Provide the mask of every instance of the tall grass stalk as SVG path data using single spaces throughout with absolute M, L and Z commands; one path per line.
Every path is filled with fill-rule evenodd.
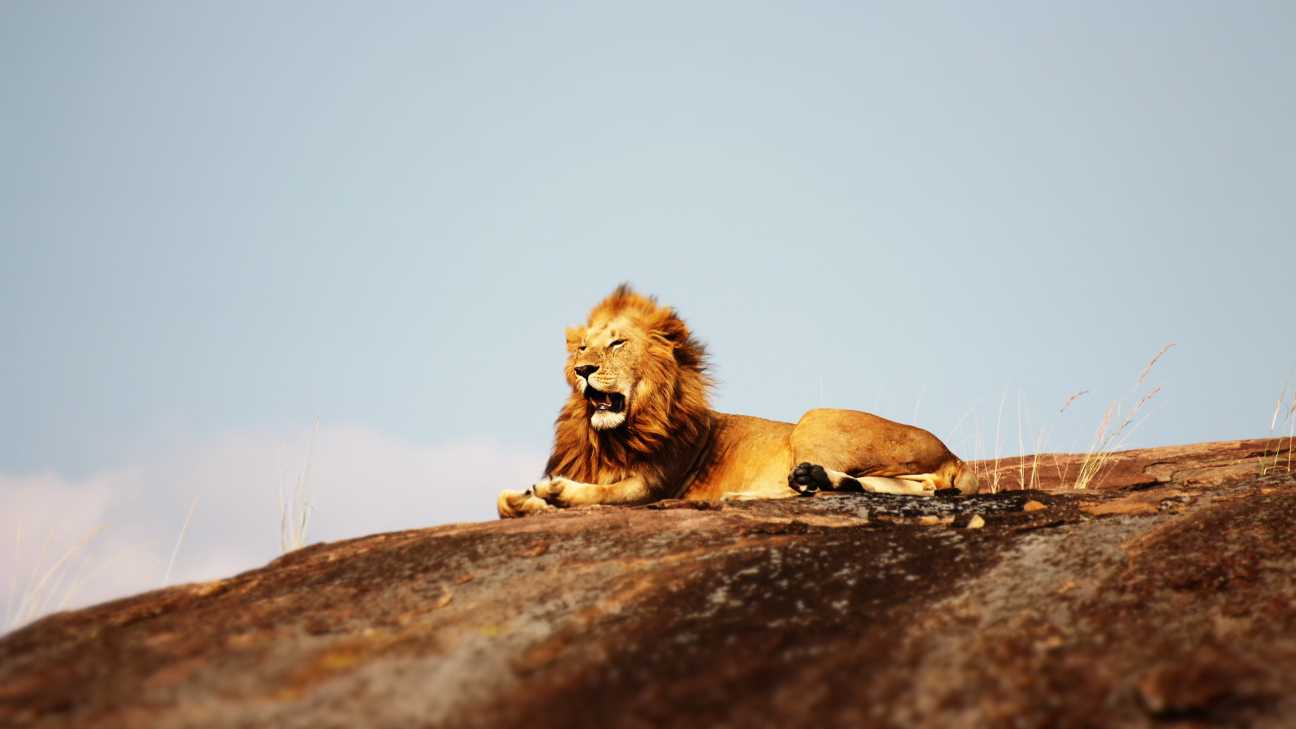
M 1057 474 L 1059 484 L 1066 482 L 1066 477 L 1069 470 L 1069 463 L 1065 464 L 1060 460 L 1057 454 L 1052 454 L 1054 470 Z M 1069 409 L 1071 405 L 1084 396 L 1089 393 L 1089 389 L 1081 389 L 1067 397 L 1058 412 L 1059 417 Z
M 1273 439 L 1276 432 L 1277 437 L 1273 444 L 1273 452 L 1271 457 L 1267 443 L 1261 460 L 1260 475 L 1263 476 L 1278 469 L 1283 457 L 1282 434 L 1283 425 L 1287 425 L 1286 471 L 1292 472 L 1293 440 L 1296 435 L 1296 389 L 1292 389 L 1290 405 L 1284 408 L 1288 387 L 1285 383 L 1274 406 L 1269 429 L 1270 438 Z
M 993 471 L 991 479 L 991 493 L 996 493 L 999 491 L 1000 469 L 1000 435 L 1003 410 L 1006 399 L 1006 388 L 1002 394 L 996 422 Z
M 1036 435 L 1033 444 L 1033 457 L 1028 459 L 1025 448 L 1025 433 L 1032 430 L 1029 415 L 1029 408 L 1024 406 L 1024 393 L 1019 389 L 1017 399 L 1018 445 L 1017 480 L 1019 490 L 1035 489 L 1039 483 L 1039 458 L 1046 440 L 1047 428 L 1041 428 L 1035 431 Z
M 170 557 L 161 585 L 165 586 L 169 584 L 173 568 L 197 504 L 198 496 L 196 493 L 192 500 L 176 542 Z
M 1025 456 L 1023 426 L 1022 391 L 1019 388 L 1017 395 L 1017 414 L 1018 436 L 1018 485 L 1019 489 L 1027 489 L 1027 484 L 1025 470 Z
M 309 487 L 311 473 L 315 457 L 319 426 L 317 419 L 312 432 L 306 459 L 291 488 L 281 480 L 279 495 L 281 546 L 281 552 L 286 553 L 306 546 L 310 514 L 313 507 L 310 500 Z
M 1046 447 L 1051 430 L 1051 426 L 1046 425 L 1034 430 L 1029 415 L 1029 405 L 1023 392 L 1018 392 L 1018 438 L 1019 458 L 1017 466 L 1017 476 L 1018 488 L 1024 490 L 1038 488 L 1041 480 L 1041 471 L 1044 466 L 1041 462 L 1041 456 L 1045 454 Z M 1066 398 L 1058 412 L 1059 417 L 1078 399 L 1088 393 L 1088 390 L 1079 390 Z M 1059 484 L 1066 481 L 1066 469 L 1056 454 L 1052 454 L 1053 467 L 1056 471 Z M 1033 431 L 1035 435 L 1033 441 L 1033 454 L 1028 456 L 1025 451 L 1026 434 Z
M 50 610 L 54 605 L 66 605 L 73 589 L 80 583 L 74 578 L 72 585 L 65 589 L 63 585 L 69 576 L 77 574 L 84 565 L 89 545 L 103 528 L 96 525 L 78 541 L 69 546 L 55 561 L 42 572 L 37 565 L 42 559 L 36 558 L 27 580 L 20 587 L 15 583 L 10 595 L 16 595 L 17 603 L 6 608 L 6 629 L 11 630 L 27 623 Z M 16 543 L 16 550 L 22 545 L 20 538 Z
M 1292 404 L 1288 412 L 1289 430 L 1287 456 L 1287 471 L 1291 474 L 1293 467 L 1293 444 L 1296 439 L 1296 393 L 1293 393 Z
M 1143 409 L 1160 391 L 1161 387 L 1154 387 L 1138 398 L 1133 407 L 1123 413 L 1121 401 L 1113 401 L 1105 410 L 1093 440 L 1080 465 L 1074 486 L 1079 491 L 1096 484 L 1096 480 L 1103 468 L 1110 460 L 1113 453 L 1118 450 L 1137 427 L 1139 415 Z M 1154 366 L 1176 344 L 1172 342 L 1163 346 L 1143 368 L 1134 385 L 1133 394 L 1137 394 Z

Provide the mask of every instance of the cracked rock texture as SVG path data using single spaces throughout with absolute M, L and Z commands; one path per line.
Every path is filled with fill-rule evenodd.
M 1296 480 L 1274 441 L 1239 441 L 1119 453 L 1094 487 L 1081 493 L 1061 488 L 1079 467 L 1076 455 L 978 464 L 1001 488 L 1038 487 L 953 500 L 842 493 L 764 502 L 664 503 L 635 508 L 593 507 L 504 522 L 444 526 L 316 545 L 224 581 L 175 587 L 47 618 L 0 639 L 0 727 L 790 727 L 1293 727 L 1296 720 Z

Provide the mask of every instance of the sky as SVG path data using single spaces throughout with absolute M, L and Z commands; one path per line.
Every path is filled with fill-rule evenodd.
M 1296 8 L 1283 2 L 491 3 L 16 2 L 0 4 L 0 605 L 8 622 L 175 582 L 226 577 L 280 554 L 281 494 L 303 479 L 312 510 L 308 542 L 494 517 L 494 495 L 539 477 L 564 391 L 562 332 L 622 280 L 676 308 L 713 354 L 717 409 L 788 420 L 817 405 L 863 409 L 931 429 L 964 458 L 1089 447 L 1106 408 L 1156 391 L 1119 443 L 1130 447 L 1266 436 L 1282 388 L 1296 386 L 1296 351 L 1290 326 L 1296 256 Z M 1143 366 L 1168 343 L 1175 344 L 1137 385 Z

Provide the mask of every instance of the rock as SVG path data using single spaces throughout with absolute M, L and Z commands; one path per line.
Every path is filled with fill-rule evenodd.
M 1264 703 L 1268 698 L 1262 672 L 1226 648 L 1212 643 L 1196 648 L 1178 661 L 1160 663 L 1149 670 L 1137 681 L 1137 690 L 1143 706 L 1150 715 L 1160 718 L 1191 715 L 1206 716 L 1225 704 Z
M 1025 512 L 1035 512 L 1047 509 L 1047 505 L 1039 501 L 1033 500 L 1029 500 L 1023 504 L 1022 509 Z
M 548 543 L 540 541 L 524 547 L 519 553 L 520 556 L 527 557 L 538 557 L 543 555 L 548 551 L 549 547 Z
M 1214 726 L 1288 727 L 1296 705 L 1296 475 L 1221 468 L 1243 445 L 1225 444 L 1114 456 L 1128 474 L 1136 461 L 1167 475 L 1164 482 L 1070 492 L 1013 491 L 941 500 L 868 493 L 688 506 L 556 510 L 523 519 L 436 527 L 311 546 L 252 571 L 210 583 L 174 587 L 49 617 L 0 638 L 0 726 L 17 729 L 233 726 L 320 727 L 750 727 L 1141 726 L 1191 720 Z M 1103 508 L 1141 518 L 1092 519 Z M 969 529 L 929 529 L 918 524 L 947 522 Z M 1143 511 L 1170 498 L 1176 509 Z
M 1118 499 L 1118 500 L 1089 504 L 1083 504 L 1080 508 L 1087 513 L 1093 516 L 1131 515 L 1141 515 L 1154 514 L 1158 512 L 1158 505 L 1135 499 Z

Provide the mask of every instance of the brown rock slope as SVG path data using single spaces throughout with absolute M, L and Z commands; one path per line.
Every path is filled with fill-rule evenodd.
M 584 509 L 514 521 L 450 526 L 316 545 L 225 581 L 172 588 L 48 618 L 0 639 L 0 726 L 11 727 L 609 727 L 707 726 L 988 727 L 1296 726 L 1296 478 L 1263 440 L 1127 452 L 1115 460 L 1099 488 L 1075 494 L 1044 478 L 1042 490 L 943 500 L 842 494 L 774 501 Z

